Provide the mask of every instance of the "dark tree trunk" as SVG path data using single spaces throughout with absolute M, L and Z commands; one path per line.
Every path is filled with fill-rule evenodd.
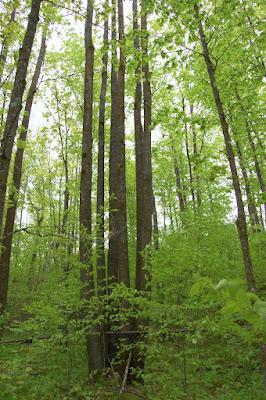
M 120 50 L 119 69 L 117 74 L 115 69 L 116 57 L 116 49 L 113 48 L 111 78 L 111 131 L 110 136 L 109 191 L 110 205 L 109 203 L 110 215 L 109 240 L 108 271 L 109 279 L 119 282 L 123 282 L 126 286 L 129 286 L 128 244 L 127 225 L 126 187 L 125 164 L 125 131 L 124 120 L 125 116 L 124 103 L 125 58 L 122 46 Z M 122 1 L 118 0 L 119 39 L 122 45 L 124 37 L 123 16 L 123 8 Z M 116 42 L 116 0 L 113 1 L 112 30 L 112 41 Z
M 98 154 L 97 177 L 97 203 L 96 207 L 97 219 L 97 235 L 96 240 L 97 262 L 97 290 L 98 296 L 106 293 L 106 268 L 105 257 L 104 234 L 105 229 L 104 222 L 104 197 L 105 193 L 104 176 L 105 145 L 105 115 L 106 103 L 107 81 L 108 74 L 107 70 L 108 66 L 108 51 L 106 47 L 108 43 L 108 14 L 106 17 L 104 24 L 104 30 L 103 39 L 104 53 L 102 59 L 102 66 L 101 87 L 99 105 L 98 141 Z M 108 341 L 106 337 L 102 337 L 101 345 L 102 349 L 104 366 L 109 366 L 105 359 L 104 349 L 108 347 Z M 107 11 L 109 4 L 109 0 L 105 0 L 105 11 Z M 98 325 L 98 330 L 102 332 L 105 324 Z
M 112 46 L 111 91 L 111 120 L 110 143 L 109 176 L 109 241 L 108 264 L 108 274 L 109 282 L 113 282 L 124 283 L 128 288 L 130 285 L 128 250 L 127 210 L 126 197 L 125 153 L 125 111 L 124 107 L 125 63 L 125 59 L 123 47 L 124 35 L 124 23 L 123 0 L 112 0 Z M 117 350 L 117 338 L 113 335 L 109 335 L 109 359 L 112 360 L 118 355 Z M 120 357 L 120 362 L 117 370 L 120 376 L 123 376 L 128 357 L 127 351 L 122 350 Z M 117 39 L 116 28 L 116 5 L 118 10 L 118 26 L 120 50 L 120 55 L 118 65 L 118 72 L 116 72 L 117 55 L 116 46 Z M 127 308 L 127 302 L 122 300 L 120 306 L 120 312 Z M 121 328 L 123 330 L 129 330 L 128 325 L 124 324 Z
M 14 143 L 18 125 L 19 117 L 22 107 L 22 100 L 25 89 L 27 72 L 30 57 L 38 22 L 41 0 L 32 0 L 31 9 L 28 19 L 28 23 L 25 34 L 22 46 L 20 49 L 15 79 L 13 87 L 4 130 L 0 148 L 0 237 L 2 232 L 3 219 L 7 186 L 7 182 Z
M 83 287 L 81 293 L 82 299 L 89 300 L 95 293 L 95 285 L 93 273 L 92 252 L 92 241 L 91 237 L 92 229 L 91 201 L 92 191 L 92 139 L 93 117 L 93 87 L 94 65 L 94 47 L 92 39 L 92 32 L 93 10 L 92 0 L 88 0 L 87 5 L 87 16 L 85 24 L 85 65 L 84 88 L 84 102 L 83 125 L 82 150 L 80 185 L 80 260 L 83 265 L 80 276 Z M 88 364 L 89 370 L 100 370 L 103 366 L 103 355 L 101 349 L 101 337 L 95 334 L 95 326 L 90 328 L 86 338 L 87 342 L 87 346 Z
M 222 103 L 220 98 L 220 94 L 216 82 L 215 71 L 209 55 L 209 51 L 201 20 L 200 18 L 198 4 L 194 4 L 195 15 L 198 22 L 198 25 L 201 43 L 212 90 L 215 103 L 220 122 L 220 123 L 224 138 L 227 156 L 231 172 L 233 186 L 236 198 L 238 214 L 237 221 L 237 226 L 242 252 L 245 269 L 247 283 L 249 290 L 255 290 L 255 280 L 253 272 L 253 267 L 250 252 L 247 228 L 246 219 L 240 184 L 236 166 L 235 159 L 228 126 Z
M 24 111 L 24 114 L 22 122 L 22 128 L 16 153 L 14 164 L 13 177 L 12 181 L 13 185 L 8 201 L 11 205 L 7 210 L 6 218 L 1 246 L 2 249 L 0 257 L 0 299 L 1 309 L 4 310 L 7 300 L 8 286 L 10 266 L 10 262 L 12 243 L 14 226 L 17 207 L 17 201 L 21 186 L 22 171 L 24 152 L 24 144 L 27 138 L 29 124 L 32 106 L 40 75 L 42 65 L 44 61 L 46 49 L 46 36 L 44 33 L 42 40 L 40 49 L 36 65 L 28 95 Z
M 105 142 L 105 113 L 106 103 L 107 81 L 108 53 L 106 48 L 102 60 L 102 69 L 101 86 L 99 110 L 98 142 L 98 162 L 97 185 L 97 237 L 96 241 L 97 247 L 97 268 L 98 292 L 104 292 L 105 280 L 105 260 L 104 237 L 104 164 Z M 104 23 L 103 46 L 106 46 L 108 42 L 108 15 Z M 109 0 L 105 1 L 105 9 L 107 10 L 109 4 Z
M 142 10 L 141 15 L 141 23 L 142 39 L 141 44 L 143 56 L 142 70 L 143 74 L 143 104 L 144 116 L 142 148 L 142 174 L 143 184 L 142 189 L 143 193 L 142 204 L 143 211 L 142 212 L 142 249 L 144 250 L 151 243 L 152 237 L 152 223 L 153 201 L 152 176 L 151 145 L 151 117 L 152 113 L 151 109 L 152 105 L 152 101 L 149 66 L 147 59 L 148 59 L 148 40 L 147 17 L 145 10 Z M 142 261 L 136 271 L 136 287 L 139 291 L 145 289 L 144 261 L 142 256 Z M 146 268 L 147 280 L 150 281 L 150 275 L 149 266 L 147 263 Z
M 134 118 L 135 140 L 136 175 L 136 233 L 137 237 L 136 242 L 136 288 L 140 289 L 144 289 L 143 285 L 145 285 L 143 273 L 144 261 L 143 257 L 144 243 L 144 216 L 143 211 L 144 199 L 143 160 L 143 140 L 142 111 L 142 96 L 141 73 L 140 63 L 135 70 L 135 78 L 136 82 L 134 104 Z M 133 19 L 134 41 L 134 46 L 136 53 L 136 57 L 139 57 L 140 49 L 140 44 L 138 32 L 139 28 L 138 17 L 139 19 L 138 10 L 138 0 L 133 0 Z

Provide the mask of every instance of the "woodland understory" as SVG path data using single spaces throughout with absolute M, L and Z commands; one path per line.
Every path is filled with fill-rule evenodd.
M 265 1 L 259 0 L 0 0 L 0 400 L 110 400 L 114 399 L 179 400 L 264 400 L 266 396 L 266 176 L 265 93 L 266 72 L 265 55 Z

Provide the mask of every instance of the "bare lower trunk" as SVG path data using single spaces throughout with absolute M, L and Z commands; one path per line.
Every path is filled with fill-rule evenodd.
M 81 281 L 83 285 L 81 296 L 83 300 L 89 300 L 95 293 L 95 285 L 93 273 L 92 252 L 92 241 L 91 236 L 92 222 L 91 207 L 92 185 L 92 138 L 93 116 L 93 87 L 94 65 L 94 46 L 92 40 L 92 32 L 93 10 L 92 0 L 88 0 L 87 5 L 87 18 L 85 24 L 85 66 L 84 89 L 84 103 L 83 126 L 82 149 L 80 184 L 80 260 L 83 265 L 80 274 Z M 95 325 L 89 329 L 87 336 L 87 348 L 88 364 L 89 370 L 101 370 L 104 364 L 101 348 L 101 337 L 95 334 Z
M 128 251 L 127 216 L 126 191 L 125 160 L 125 111 L 124 106 L 125 64 L 124 50 L 122 46 L 124 39 L 124 25 L 123 4 L 123 0 L 112 0 L 112 40 L 113 44 L 112 53 L 111 84 L 111 121 L 110 144 L 109 175 L 109 241 L 108 264 L 108 277 L 110 282 L 124 283 L 128 288 L 130 285 Z M 119 31 L 120 53 L 118 73 L 116 72 L 117 52 L 115 47 L 117 39 L 116 30 L 116 5 L 118 5 L 118 21 Z M 109 334 L 109 358 L 112 359 L 117 356 L 117 352 L 115 336 Z M 124 353 L 120 359 L 121 363 L 118 373 L 123 374 L 125 365 L 128 357 Z M 121 309 L 126 308 L 126 304 L 123 300 L 121 303 Z

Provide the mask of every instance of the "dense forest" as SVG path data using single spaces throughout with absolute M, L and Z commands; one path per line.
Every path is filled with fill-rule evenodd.
M 179 400 L 264 400 L 266 396 L 266 196 L 265 86 L 266 78 L 265 49 L 265 1 L 258 0 L 0 0 L 0 396 L 1 400 L 110 400 L 114 399 Z

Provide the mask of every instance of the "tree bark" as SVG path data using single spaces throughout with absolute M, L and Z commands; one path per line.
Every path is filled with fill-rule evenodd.
M 91 240 L 92 226 L 91 204 L 92 188 L 92 144 L 93 114 L 93 88 L 94 66 L 94 47 L 92 37 L 93 9 L 92 0 L 87 0 L 87 16 L 85 24 L 85 64 L 84 87 L 84 101 L 83 124 L 82 151 L 81 165 L 80 184 L 80 246 L 79 250 L 80 256 L 80 261 L 83 265 L 80 272 L 80 276 L 83 287 L 81 293 L 81 298 L 86 301 L 90 299 L 95 293 L 95 285 L 93 273 L 92 252 L 92 238 Z M 87 348 L 88 364 L 89 370 L 101 370 L 104 364 L 101 348 L 101 337 L 95 334 L 96 326 L 90 327 L 86 338 L 87 344 Z
M 24 112 L 21 128 L 22 128 L 15 157 L 13 175 L 12 181 L 13 185 L 12 189 L 10 193 L 8 202 L 10 205 L 7 210 L 4 232 L 1 243 L 0 268 L 0 302 L 2 312 L 5 308 L 7 299 L 11 252 L 14 226 L 17 207 L 18 196 L 21 188 L 22 172 L 24 153 L 24 147 L 27 137 L 30 118 L 34 97 L 37 87 L 41 71 L 42 65 L 44 61 L 46 49 L 46 34 L 44 33 L 42 38 L 41 45 L 35 69 L 29 90 Z
M 22 46 L 20 49 L 15 78 L 13 87 L 4 130 L 0 148 L 0 237 L 2 232 L 3 219 L 7 186 L 7 182 L 14 143 L 18 125 L 19 117 L 22 107 L 22 100 L 25 89 L 28 66 L 34 39 L 38 23 L 41 0 L 32 0 L 30 13 L 28 18 L 28 22 Z
M 135 79 L 136 81 L 134 103 L 134 119 L 135 141 L 136 174 L 136 236 L 137 234 L 136 243 L 136 288 L 143 289 L 144 281 L 143 271 L 144 263 L 143 255 L 144 245 L 144 231 L 144 211 L 143 213 L 144 198 L 143 159 L 143 135 L 144 135 L 142 123 L 142 96 L 141 73 L 140 62 L 135 69 Z M 136 57 L 140 57 L 140 42 L 138 32 L 139 28 L 138 17 L 139 19 L 138 10 L 138 0 L 133 0 L 133 20 L 134 42 L 134 46 L 136 53 Z
M 120 51 L 119 68 L 117 73 L 115 64 L 117 57 L 115 48 L 113 48 L 111 76 L 111 129 L 110 136 L 109 189 L 109 207 L 110 211 L 109 220 L 109 242 L 108 265 L 108 274 L 110 279 L 116 282 L 122 282 L 128 287 L 130 282 L 129 275 L 128 252 L 127 217 L 126 192 L 125 159 L 125 131 L 124 120 L 125 116 L 124 103 L 125 60 L 124 55 L 124 51 L 122 47 L 124 35 L 123 8 L 122 1 L 118 0 L 118 15 L 119 29 Z M 116 40 L 116 1 L 113 0 L 112 29 L 112 36 L 113 46 Z
M 125 59 L 123 45 L 124 47 L 124 23 L 123 0 L 112 0 L 112 56 L 111 79 L 111 120 L 110 143 L 109 176 L 109 241 L 108 264 L 108 277 L 110 283 L 123 283 L 126 287 L 130 286 L 128 251 L 127 207 L 126 198 L 125 150 L 125 108 L 124 104 L 125 88 Z M 111 335 L 108 339 L 109 343 L 109 359 L 112 360 L 117 357 L 118 344 L 115 335 Z M 127 351 L 122 349 L 117 370 L 120 376 L 123 376 L 128 357 Z M 117 43 L 116 20 L 116 5 L 118 12 L 118 27 L 120 51 L 118 66 L 118 73 L 116 70 L 117 58 L 116 41 Z M 127 302 L 122 298 L 120 305 L 120 312 L 127 308 Z M 125 324 L 120 328 L 128 330 L 128 325 Z
M 152 104 L 152 100 L 150 78 L 150 73 L 148 60 L 148 40 L 147 17 L 145 10 L 141 10 L 141 24 L 142 38 L 141 45 L 143 56 L 142 66 L 143 78 L 143 107 L 144 115 L 142 149 L 142 153 L 143 185 L 142 189 L 143 193 L 142 204 L 143 211 L 142 212 L 142 249 L 145 250 L 150 245 L 152 238 L 152 223 L 153 201 L 152 174 L 151 147 L 151 132 Z M 142 261 L 136 271 L 136 288 L 139 290 L 144 290 L 146 285 L 145 280 L 149 282 L 151 273 L 148 261 L 145 266 L 144 260 L 142 255 Z M 144 267 L 146 267 L 146 276 L 145 278 Z
M 101 86 L 99 110 L 98 142 L 98 157 L 97 190 L 97 237 L 96 241 L 97 249 L 97 274 L 98 292 L 104 292 L 105 282 L 105 260 L 104 237 L 104 165 L 105 143 L 105 113 L 106 103 L 107 81 L 108 53 L 107 48 L 104 48 L 104 53 L 102 59 L 102 67 Z M 107 16 L 104 23 L 103 46 L 105 47 L 108 42 L 108 16 Z M 109 4 L 109 0 L 105 0 L 105 9 L 107 10 Z
M 250 252 L 245 213 L 239 179 L 232 145 L 229 131 L 229 127 L 226 118 L 221 100 L 219 91 L 216 83 L 215 70 L 211 60 L 205 35 L 199 13 L 199 8 L 196 2 L 194 5 L 195 16 L 197 20 L 202 48 L 212 91 L 224 138 L 227 156 L 231 172 L 233 187 L 235 194 L 237 205 L 238 216 L 236 221 L 240 241 L 245 269 L 247 283 L 249 290 L 255 291 L 255 280 L 253 272 L 253 267 Z

